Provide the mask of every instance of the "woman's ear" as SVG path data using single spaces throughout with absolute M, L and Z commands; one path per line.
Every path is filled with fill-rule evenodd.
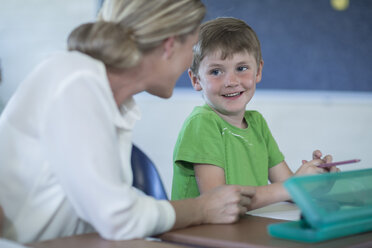
M 258 65 L 256 77 L 256 83 L 259 83 L 261 81 L 262 77 L 262 73 L 264 62 L 265 61 L 261 60 L 259 65 Z
M 200 82 L 199 77 L 192 72 L 191 69 L 188 69 L 188 74 L 192 84 L 193 88 L 197 91 L 201 91 L 202 89 Z
M 175 42 L 175 37 L 173 36 L 164 40 L 163 45 L 163 54 L 164 58 L 168 59 L 171 58 L 174 52 Z

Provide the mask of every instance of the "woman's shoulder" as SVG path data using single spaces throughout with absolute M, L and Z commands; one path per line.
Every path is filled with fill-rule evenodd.
M 39 72 L 43 73 L 47 72 L 51 77 L 55 84 L 55 87 L 63 89 L 71 87 L 78 87 L 82 86 L 91 88 L 99 85 L 99 88 L 106 87 L 107 82 L 107 78 L 106 69 L 103 63 L 87 55 L 80 52 L 74 51 L 62 51 L 50 55 L 48 59 L 45 60 L 44 64 L 40 65 Z
M 61 69 L 79 70 L 90 69 L 94 69 L 101 68 L 104 66 L 102 62 L 91 57 L 90 56 L 80 52 L 76 51 L 59 51 L 49 55 L 46 59 L 43 64 L 51 66 L 56 66 Z

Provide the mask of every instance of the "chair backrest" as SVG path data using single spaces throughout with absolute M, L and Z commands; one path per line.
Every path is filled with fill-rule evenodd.
M 151 196 L 157 199 L 161 199 L 168 200 L 167 194 L 166 192 L 160 176 L 154 164 L 146 154 L 142 151 L 135 145 L 133 143 L 131 158 L 131 162 L 133 173 L 133 186 L 141 190 L 146 194 Z

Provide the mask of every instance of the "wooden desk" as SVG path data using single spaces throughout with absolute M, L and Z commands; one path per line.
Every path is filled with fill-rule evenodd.
M 246 215 L 238 223 L 227 225 L 202 225 L 168 232 L 159 236 L 159 238 L 166 241 L 203 247 L 236 248 L 290 248 L 294 247 L 313 248 L 329 248 L 334 247 L 341 248 L 348 247 L 353 248 L 372 247 L 372 232 L 341 238 L 319 243 L 305 243 L 279 239 L 269 236 L 267 229 L 268 224 L 283 222 L 282 220 Z
M 123 241 L 111 241 L 103 239 L 97 234 L 85 234 L 55 239 L 46 241 L 31 243 L 25 245 L 34 248 L 185 248 L 186 246 L 168 243 L 166 242 L 148 241 L 143 239 Z

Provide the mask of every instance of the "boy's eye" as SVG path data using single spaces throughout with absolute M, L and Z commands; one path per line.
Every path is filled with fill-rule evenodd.
M 213 75 L 218 75 L 222 72 L 218 69 L 212 69 L 211 71 L 210 69 L 210 74 Z
M 244 71 L 248 69 L 248 67 L 246 66 L 240 66 L 236 69 L 239 71 Z

